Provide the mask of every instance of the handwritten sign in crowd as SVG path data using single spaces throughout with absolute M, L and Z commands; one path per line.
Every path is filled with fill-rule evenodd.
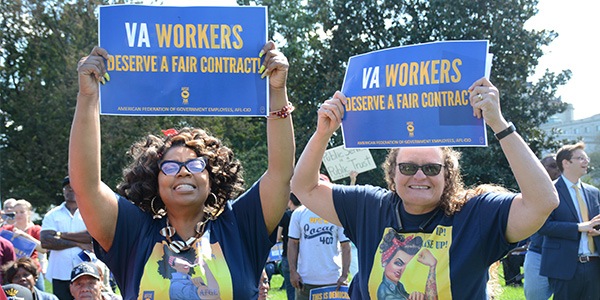
M 477 80 L 483 77 L 490 65 L 487 41 L 445 41 L 386 49 L 350 57 L 342 89 L 348 100 L 345 116 L 342 125 L 344 143 L 347 148 L 388 148 L 426 146 L 487 146 L 487 141 L 484 121 L 473 116 L 473 110 L 470 104 L 468 87 Z
M 376 166 L 372 156 L 368 149 L 346 149 L 343 145 L 326 150 L 323 158 L 323 162 L 332 181 L 347 177 L 348 177 L 351 171 L 355 171 L 359 173 L 365 172 L 376 168 Z
M 268 80 L 261 78 L 259 53 L 267 40 L 266 7 L 249 6 L 239 7 L 181 7 L 130 5 L 100 6 L 99 23 L 99 34 L 100 46 L 106 49 L 111 56 L 107 63 L 107 69 L 111 80 L 101 87 L 101 114 L 118 115 L 194 115 L 217 116 L 266 116 L 268 108 Z

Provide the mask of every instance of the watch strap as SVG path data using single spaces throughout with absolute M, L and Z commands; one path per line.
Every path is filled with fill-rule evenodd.
M 514 132 L 516 132 L 516 129 L 513 123 L 511 122 L 509 122 L 509 126 L 505 129 L 499 132 L 494 134 L 497 140 L 500 140 L 505 137 Z

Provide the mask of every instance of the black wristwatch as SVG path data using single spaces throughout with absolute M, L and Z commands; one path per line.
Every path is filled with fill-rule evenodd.
M 494 134 L 497 140 L 500 140 L 505 137 L 514 132 L 516 132 L 516 129 L 513 123 L 511 122 L 509 122 L 509 126 L 505 129 L 499 132 Z

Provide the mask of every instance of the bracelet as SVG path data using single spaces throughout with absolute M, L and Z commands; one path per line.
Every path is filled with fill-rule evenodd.
M 268 116 L 265 117 L 268 119 L 283 119 L 288 117 L 295 109 L 291 102 L 288 101 L 286 105 L 279 110 L 275 111 L 271 111 Z
M 511 122 L 509 122 L 509 126 L 505 129 L 499 132 L 494 134 L 497 140 L 500 140 L 505 137 L 516 131 L 516 129 L 513 123 Z

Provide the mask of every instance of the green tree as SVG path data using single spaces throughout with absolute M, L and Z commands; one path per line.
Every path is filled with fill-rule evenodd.
M 77 62 L 97 44 L 97 6 L 124 1 L 49 1 L 31 0 L 27 1 L 2 1 L 0 8 L 1 40 L 0 55 L 0 115 L 3 120 L 0 130 L 0 199 L 11 197 L 28 199 L 42 213 L 47 206 L 62 202 L 61 181 L 67 173 L 69 133 L 77 95 Z M 149 133 L 161 134 L 161 129 L 193 126 L 206 128 L 218 137 L 223 137 L 224 142 L 233 148 L 245 167 L 246 181 L 251 183 L 258 179 L 266 169 L 266 147 L 265 120 L 260 118 L 129 117 L 101 116 L 102 142 L 102 179 L 114 188 L 121 179 L 123 167 L 130 161 L 126 154 L 133 142 Z
M 550 43 L 557 35 L 551 31 L 529 31 L 524 28 L 525 22 L 537 13 L 535 0 L 489 2 L 460 0 L 448 1 L 436 0 L 432 1 L 416 0 L 401 1 L 371 0 L 360 1 L 318 0 L 305 2 L 297 1 L 256 1 L 262 5 L 268 5 L 272 23 L 276 23 L 274 36 L 281 35 L 287 43 L 284 49 L 303 50 L 286 52 L 292 62 L 290 79 L 290 89 L 297 98 L 292 98 L 299 108 L 295 115 L 295 120 L 297 148 L 301 151 L 316 127 L 316 110 L 319 104 L 341 87 L 348 58 L 353 55 L 395 46 L 445 40 L 470 40 L 485 39 L 490 41 L 490 52 L 494 54 L 491 80 L 501 91 L 502 108 L 506 118 L 514 122 L 520 133 L 539 156 L 543 149 L 556 147 L 553 137 L 546 135 L 537 128 L 552 115 L 565 109 L 565 105 L 556 96 L 556 89 L 570 78 L 569 70 L 556 74 L 548 72 L 537 82 L 527 82 L 527 78 L 534 70 L 543 53 L 541 47 Z M 507 163 L 492 132 L 488 130 L 490 147 L 484 148 L 461 148 L 463 155 L 462 165 L 466 183 L 471 184 L 491 182 L 503 184 L 512 189 L 518 188 Z M 373 170 L 359 176 L 359 183 L 384 184 L 382 170 Z M 384 150 L 373 150 L 375 162 L 381 164 L 386 154 Z M 341 134 L 332 137 L 331 146 L 342 145 Z M 295 40 L 301 47 L 294 45 Z
M 61 182 L 66 173 L 68 134 L 72 117 L 76 91 L 76 64 L 81 54 L 80 49 L 89 49 L 96 37 L 96 23 L 94 13 L 97 2 L 91 1 L 53 1 L 2 1 L 0 8 L 0 21 L 2 30 L 0 34 L 1 47 L 0 66 L 0 107 L 4 121 L 1 127 L 0 161 L 2 168 L 0 179 L 2 198 L 11 197 L 26 198 L 36 206 L 43 206 L 61 201 Z
M 552 137 L 544 135 L 537 127 L 551 115 L 564 109 L 561 101 L 554 96 L 557 88 L 571 77 L 568 71 L 558 74 L 548 73 L 537 82 L 527 82 L 527 76 L 532 73 L 542 52 L 541 47 L 551 42 L 557 35 L 549 31 L 526 31 L 522 25 L 536 13 L 537 0 L 491 2 L 458 0 L 451 1 L 325 0 L 259 0 L 252 3 L 269 7 L 269 34 L 286 54 L 291 64 L 288 83 L 290 99 L 298 109 L 293 113 L 298 155 L 315 130 L 317 106 L 341 87 L 348 58 L 353 55 L 390 47 L 442 40 L 465 39 L 488 39 L 494 58 L 491 80 L 502 91 L 502 105 L 506 117 L 515 123 L 520 133 L 538 155 L 542 149 L 557 147 Z M 67 170 L 69 131 L 76 99 L 77 87 L 76 62 L 97 44 L 97 5 L 110 3 L 101 0 L 3 1 L 0 7 L 0 114 L 4 122 L 0 129 L 0 197 L 24 197 L 38 207 L 61 203 L 60 183 Z M 205 127 L 232 148 L 244 165 L 247 182 L 253 183 L 267 168 L 265 122 L 262 118 L 125 117 L 102 116 L 102 179 L 113 187 L 119 182 L 122 168 L 128 163 L 127 151 L 132 142 L 148 133 L 160 134 L 160 129 L 187 126 Z M 463 148 L 463 165 L 467 183 L 496 182 L 517 188 L 508 166 L 495 140 L 490 138 L 490 148 Z M 358 182 L 384 186 L 382 170 L 376 169 L 359 176 Z M 373 150 L 373 155 L 377 164 L 382 164 L 386 150 Z M 331 147 L 342 144 L 341 134 L 336 134 L 331 141 Z M 250 4 L 249 0 L 237 0 L 242 4 Z

